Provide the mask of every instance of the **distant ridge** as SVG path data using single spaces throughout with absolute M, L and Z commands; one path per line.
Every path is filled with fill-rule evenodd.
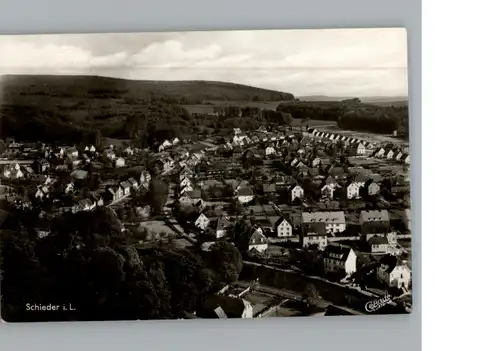
M 29 94 L 34 91 L 43 89 L 52 95 L 69 94 L 73 97 L 94 94 L 121 93 L 125 95 L 163 94 L 173 97 L 178 97 L 187 100 L 192 100 L 197 103 L 201 100 L 253 101 L 281 101 L 294 100 L 293 94 L 234 83 L 215 81 L 194 80 L 178 81 L 133 80 L 91 75 L 5 75 L 0 77 L 4 90 L 14 94 L 18 92 Z

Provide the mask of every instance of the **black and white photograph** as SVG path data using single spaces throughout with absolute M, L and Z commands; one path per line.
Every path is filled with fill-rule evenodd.
M 0 36 L 0 317 L 7 322 L 93 321 L 304 317 L 407 314 L 412 312 L 412 255 L 407 34 L 404 28 L 346 28 L 332 29 L 199 31 L 187 32 L 18 35 Z

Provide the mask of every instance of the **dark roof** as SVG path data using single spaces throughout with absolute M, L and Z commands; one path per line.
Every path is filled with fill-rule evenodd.
M 385 271 L 391 272 L 393 271 L 395 267 L 400 266 L 407 266 L 407 265 L 406 261 L 402 260 L 396 256 L 388 254 L 384 256 L 380 259 L 379 264 L 386 267 Z
M 368 244 L 371 245 L 375 245 L 388 244 L 388 239 L 384 236 L 374 236 L 368 240 Z
M 263 184 L 263 192 L 266 193 L 272 192 L 276 192 L 276 185 L 274 184 Z
M 347 258 L 351 250 L 351 248 L 347 247 L 331 245 L 330 245 L 325 248 L 324 252 L 325 256 L 334 259 L 341 261 L 346 261 Z
M 314 223 L 304 223 L 304 231 L 306 235 L 319 235 L 323 236 L 326 235 L 326 223 L 322 222 L 316 222 Z
M 238 190 L 238 196 L 250 196 L 254 195 L 252 189 L 250 188 L 245 187 Z
M 253 234 L 252 235 L 249 240 L 249 245 L 255 245 L 266 244 L 267 242 L 267 238 L 261 233 L 258 230 L 254 230 Z
M 198 189 L 197 189 L 190 191 L 186 192 L 188 196 L 192 199 L 196 199 L 201 198 L 201 191 Z

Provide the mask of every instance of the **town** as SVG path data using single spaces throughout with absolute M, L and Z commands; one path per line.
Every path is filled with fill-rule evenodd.
M 260 318 L 286 316 L 306 316 L 410 313 L 412 306 L 411 251 L 410 152 L 408 144 L 395 138 L 393 142 L 350 133 L 326 122 L 316 127 L 314 121 L 295 120 L 288 124 L 261 126 L 255 129 L 233 128 L 231 134 L 215 134 L 192 138 L 174 137 L 143 147 L 117 140 L 109 143 L 64 145 L 59 143 L 25 142 L 8 138 L 1 142 L 0 222 L 12 229 L 20 222 L 9 223 L 9 213 L 25 214 L 32 226 L 26 231 L 35 233 L 39 241 L 49 240 L 55 231 L 61 232 L 59 219 L 67 217 L 67 227 L 78 218 L 91 226 L 98 221 L 89 215 L 99 213 L 116 226 L 122 240 L 140 253 L 146 250 L 174 249 L 208 255 L 212 252 L 228 254 L 227 244 L 241 256 L 241 265 L 214 263 L 214 267 L 224 267 L 225 284 L 211 287 L 197 303 L 179 307 L 176 318 Z M 386 299 L 376 308 L 366 308 L 369 303 L 379 299 Z M 85 244 L 75 243 L 72 247 L 82 250 Z M 222 112 L 214 108 L 211 116 Z

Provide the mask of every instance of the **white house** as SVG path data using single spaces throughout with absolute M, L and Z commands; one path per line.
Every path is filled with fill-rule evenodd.
M 140 177 L 140 184 L 145 187 L 149 187 L 149 184 L 151 180 L 151 176 L 149 172 L 145 171 L 142 171 Z
M 116 155 L 113 150 L 109 149 L 108 149 L 104 151 L 104 154 L 109 160 L 114 161 L 116 159 Z
M 302 221 L 303 225 L 311 223 L 325 223 L 325 232 L 328 234 L 332 234 L 341 232 L 345 231 L 346 227 L 346 223 L 345 216 L 343 211 L 313 212 L 307 212 L 303 211 L 302 214 Z
M 172 144 L 169 140 L 165 140 L 159 147 L 159 152 L 163 152 L 166 149 L 172 146 Z
M 404 154 L 400 151 L 395 155 L 394 160 L 399 161 L 400 161 Z
M 254 194 L 251 188 L 245 187 L 241 187 L 237 192 L 237 197 L 239 202 L 243 204 L 250 202 L 254 199 Z
M 404 163 L 406 164 L 410 164 L 410 155 L 404 155 L 402 158 Z
M 368 195 L 377 195 L 380 191 L 380 187 L 377 182 L 373 182 L 368 185 Z
M 317 166 L 321 163 L 321 159 L 319 157 L 315 157 L 312 161 L 312 167 L 316 167 Z
M 295 185 L 291 190 L 291 199 L 292 203 L 296 198 L 302 199 L 304 195 L 304 191 L 302 187 L 299 185 Z
M 303 229 L 301 238 L 302 240 L 302 247 L 306 248 L 312 245 L 317 245 L 319 250 L 324 250 L 328 243 L 328 235 L 326 229 L 326 225 L 323 221 L 322 223 L 318 222 L 311 222 L 307 223 L 303 223 Z
M 370 248 L 372 254 L 385 254 L 389 252 L 390 246 L 388 239 L 384 236 L 372 236 L 367 242 Z
M 351 182 L 347 187 L 347 197 L 348 199 L 352 199 L 354 198 L 356 199 L 360 197 L 361 196 L 359 194 L 361 186 L 363 185 L 357 182 Z
M 379 261 L 380 265 L 377 269 L 377 278 L 382 282 L 386 283 L 389 287 L 393 287 L 409 289 L 410 284 L 411 280 L 411 271 L 407 265 L 406 261 L 400 260 L 398 257 L 390 255 L 386 255 Z
M 124 150 L 124 153 L 128 155 L 128 156 L 132 156 L 134 154 L 134 150 L 129 146 Z
M 386 152 L 384 148 L 382 148 L 378 149 L 374 154 L 374 157 L 384 157 Z
M 180 193 L 181 195 L 185 193 L 185 192 L 189 192 L 194 190 L 194 188 L 189 184 L 185 185 L 185 186 L 181 188 Z
M 181 177 L 180 186 L 182 188 L 186 187 L 187 186 L 193 187 L 192 186 L 193 184 L 192 183 L 188 177 L 184 176 L 185 177 Z
M 206 229 L 210 223 L 210 221 L 206 216 L 205 214 L 201 213 L 196 220 L 194 224 L 195 224 L 195 226 L 203 230 L 207 230 Z
M 131 188 L 131 184 L 127 181 L 121 181 L 119 187 L 122 191 L 123 196 L 127 196 L 130 195 Z
M 274 147 L 270 146 L 268 146 L 267 148 L 266 146 L 265 152 L 266 156 L 268 156 L 276 154 L 276 151 Z
M 280 217 L 276 223 L 275 222 L 276 232 L 278 237 L 288 237 L 293 235 L 293 231 L 292 226 L 284 217 Z
M 220 216 L 217 221 L 216 232 L 216 238 L 220 238 L 224 237 L 227 233 L 227 230 L 230 226 L 231 225 L 229 220 L 228 218 L 224 216 Z
M 172 141 L 172 145 L 178 145 L 176 144 L 180 143 L 180 138 L 179 140 L 176 136 Z
M 325 248 L 324 252 L 324 256 L 323 260 L 325 272 L 336 272 L 341 271 L 348 275 L 351 275 L 356 272 L 357 256 L 355 252 L 351 248 L 347 247 L 329 245 Z
M 392 160 L 394 156 L 394 152 L 393 150 L 389 150 L 386 154 L 386 158 L 390 160 L 391 158 Z
M 116 159 L 115 163 L 115 167 L 119 168 L 124 167 L 125 167 L 125 159 L 122 157 L 120 157 Z
M 73 182 L 71 182 L 66 186 L 65 191 L 65 193 L 68 194 L 70 192 L 74 191 L 74 186 Z
M 258 251 L 258 252 L 262 252 L 266 251 L 268 247 L 268 243 L 267 239 L 264 235 L 261 228 L 256 228 L 250 238 L 248 247 L 248 251 L 252 251 L 254 249 Z

